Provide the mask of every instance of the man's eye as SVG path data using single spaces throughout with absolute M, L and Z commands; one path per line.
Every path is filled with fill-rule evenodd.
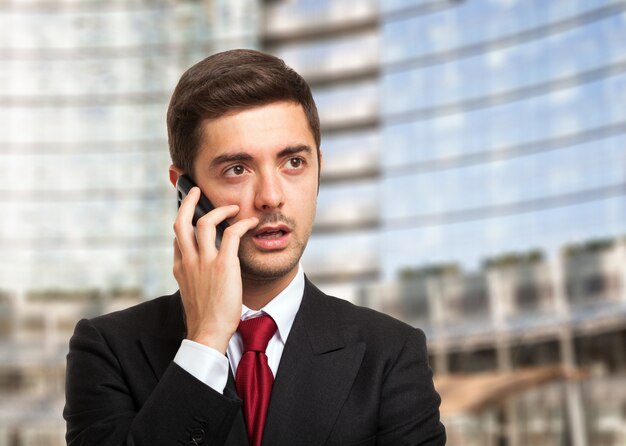
M 245 173 L 245 169 L 244 166 L 240 165 L 236 165 L 231 167 L 226 171 L 226 175 L 235 176 L 243 175 Z
M 301 158 L 290 158 L 287 163 L 287 167 L 293 169 L 298 169 L 302 167 L 304 162 Z

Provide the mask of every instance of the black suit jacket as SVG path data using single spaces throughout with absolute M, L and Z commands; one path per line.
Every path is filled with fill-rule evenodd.
M 423 333 L 392 318 L 324 294 L 307 280 L 302 303 L 291 330 L 277 371 L 264 432 L 263 446 L 323 445 L 445 445 L 445 430 L 439 419 L 439 397 L 433 386 Z M 71 339 L 67 363 L 65 418 L 67 422 L 67 441 L 69 445 L 167 445 L 190 444 L 239 446 L 248 444 L 241 408 L 231 373 L 224 394 L 216 392 L 172 362 L 185 333 L 181 296 L 177 293 L 155 299 L 123 311 L 79 322 Z

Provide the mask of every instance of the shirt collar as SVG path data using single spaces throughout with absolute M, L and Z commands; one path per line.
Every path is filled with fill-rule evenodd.
M 277 327 L 277 331 L 283 343 L 286 343 L 290 331 L 301 303 L 303 296 L 305 285 L 304 273 L 301 265 L 298 265 L 298 270 L 295 276 L 287 287 L 276 296 L 262 308 L 256 312 L 242 304 L 242 314 L 241 319 L 244 320 L 259 316 L 262 313 L 268 314 L 276 323 Z

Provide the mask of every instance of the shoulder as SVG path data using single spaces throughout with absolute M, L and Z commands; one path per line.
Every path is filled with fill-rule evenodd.
M 388 384 L 406 382 L 406 378 L 424 377 L 425 382 L 431 382 L 431 372 L 429 366 L 426 339 L 422 331 L 390 316 L 367 308 L 358 306 L 339 298 L 327 295 L 308 282 L 301 308 L 302 314 L 300 320 L 307 333 L 307 337 L 315 352 L 321 352 L 345 348 L 363 352 L 360 369 L 366 382 L 363 386 L 371 389 L 384 383 Z
M 326 320 L 328 325 L 333 329 L 340 330 L 348 337 L 354 340 L 363 340 L 370 344 L 377 344 L 394 349 L 402 346 L 410 339 L 420 344 L 425 344 L 425 336 L 422 330 L 409 325 L 392 317 L 369 308 L 356 305 L 343 299 L 325 294 L 311 283 L 307 281 L 304 301 L 307 302 L 308 310 L 315 314 L 318 318 Z
M 100 332 L 114 332 L 119 334 L 137 332 L 158 334 L 166 329 L 179 328 L 183 326 L 183 317 L 182 306 L 178 292 L 171 295 L 163 296 L 146 301 L 122 310 L 95 317 L 88 320 L 84 320 L 79 323 L 88 324 L 92 326 Z

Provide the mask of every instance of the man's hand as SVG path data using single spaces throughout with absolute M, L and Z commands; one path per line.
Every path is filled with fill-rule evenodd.
M 181 204 L 174 226 L 175 237 L 174 244 L 174 276 L 178 283 L 186 317 L 187 339 L 203 344 L 225 353 L 231 336 L 237 329 L 241 315 L 242 303 L 242 283 L 239 259 L 237 255 L 241 237 L 259 223 L 257 217 L 243 219 L 229 226 L 224 232 L 219 251 L 215 246 L 216 226 L 227 218 L 235 216 L 239 210 L 237 205 L 224 206 L 215 209 L 198 220 L 196 235 L 192 223 L 194 209 L 200 197 L 199 187 L 193 187 Z

